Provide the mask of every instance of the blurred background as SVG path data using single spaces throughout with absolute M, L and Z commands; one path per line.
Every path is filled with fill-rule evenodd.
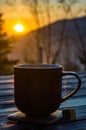
M 64 66 L 64 70 L 81 71 L 82 71 L 86 70 L 86 0 L 0 0 L 0 75 L 8 75 L 13 74 L 14 65 L 18 63 L 26 63 L 33 64 L 42 63 L 47 64 L 45 63 L 54 64 L 60 64 Z

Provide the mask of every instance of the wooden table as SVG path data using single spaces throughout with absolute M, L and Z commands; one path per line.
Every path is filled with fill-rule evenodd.
M 65 109 L 73 108 L 75 110 L 76 114 L 76 119 L 74 120 L 64 120 L 56 121 L 55 123 L 44 125 L 40 124 L 26 123 L 17 122 L 17 123 L 12 121 L 10 122 L 7 118 L 8 115 L 18 111 L 18 110 L 15 104 L 14 97 L 14 76 L 0 76 L 0 130 L 86 130 L 86 72 L 84 71 L 82 72 L 76 72 L 78 73 L 80 77 L 82 82 L 80 90 L 72 97 L 63 103 L 61 104 L 60 109 Z M 66 83 L 65 84 L 63 83 L 63 91 L 62 93 L 63 95 L 72 90 L 77 84 L 77 80 L 73 77 L 67 77 L 67 80 L 63 79 L 64 80 L 62 81 Z

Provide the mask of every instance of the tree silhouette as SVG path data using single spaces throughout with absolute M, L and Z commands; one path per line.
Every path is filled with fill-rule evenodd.
M 5 32 L 4 31 L 3 24 L 4 26 L 4 20 L 2 19 L 3 15 L 4 14 L 0 13 L 0 75 L 4 75 L 13 74 L 13 65 L 17 63 L 17 60 L 14 60 L 12 61 L 8 59 L 8 55 L 11 51 L 12 47 L 11 49 L 12 45 L 11 47 L 12 43 L 12 39 L 8 37 L 7 33 Z

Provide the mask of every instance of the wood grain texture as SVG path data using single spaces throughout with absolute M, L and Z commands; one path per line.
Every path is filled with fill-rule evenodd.
M 63 129 L 68 130 L 86 130 L 86 72 L 84 71 L 82 72 L 76 72 L 78 73 L 80 77 L 82 82 L 80 90 L 72 97 L 63 103 L 61 104 L 60 109 L 65 109 L 74 108 L 76 112 L 76 120 L 70 121 L 72 120 L 67 121 L 61 120 L 54 123 L 50 125 L 32 124 L 29 123 L 27 124 L 12 122 L 8 122 L 7 117 L 8 115 L 18 111 L 18 110 L 15 104 L 14 95 L 14 76 L 0 76 L 0 130 L 65 130 Z M 63 78 L 63 86 L 62 95 L 64 96 L 65 94 L 70 92 L 77 85 L 77 81 L 74 77 L 70 76 L 68 76 L 66 80 Z M 64 83 L 65 81 L 66 83 L 65 85 Z M 66 86 L 66 90 L 65 88 Z

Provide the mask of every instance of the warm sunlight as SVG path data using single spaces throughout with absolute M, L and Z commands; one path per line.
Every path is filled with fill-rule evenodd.
M 16 24 L 15 26 L 14 24 L 14 30 L 19 33 L 26 31 L 25 30 L 25 29 L 24 25 L 20 24 Z
M 14 35 L 23 35 L 29 32 L 30 32 L 30 27 L 27 25 L 29 24 L 27 24 L 21 20 L 22 21 L 13 21 L 15 22 L 12 21 L 10 26 L 11 28 L 10 29 L 12 30 L 9 30 L 10 33 Z
M 11 35 L 17 36 L 18 35 L 19 36 L 27 34 L 29 32 L 31 32 L 31 26 L 28 26 L 30 25 L 22 20 L 18 20 L 14 19 L 16 20 L 13 19 L 11 20 L 7 20 L 5 23 L 5 28 L 8 34 Z
M 17 20 L 16 18 L 14 19 L 10 19 L 6 20 L 4 27 L 6 32 L 10 35 L 19 36 L 24 35 L 32 31 L 33 30 L 37 29 L 37 25 L 35 21 L 33 20 L 26 21 L 22 20 L 23 19 Z

